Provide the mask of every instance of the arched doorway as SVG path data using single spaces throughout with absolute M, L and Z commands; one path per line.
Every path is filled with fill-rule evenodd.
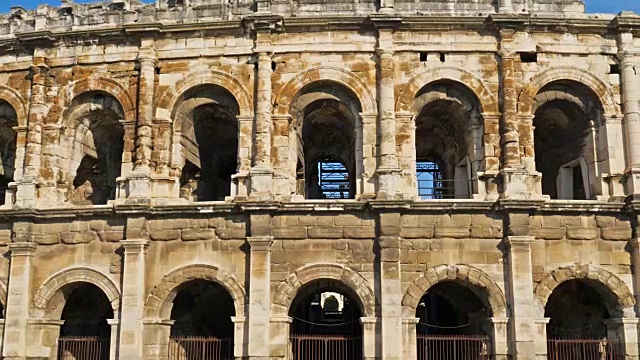
M 169 350 L 169 360 L 199 360 L 203 359 L 222 360 L 234 360 L 234 355 L 233 351 L 234 325 L 231 318 L 235 316 L 235 309 L 232 297 L 224 287 L 214 282 L 199 279 L 187 282 L 179 286 L 173 302 L 170 319 L 174 321 L 171 327 Z
M 80 95 L 74 98 L 64 115 L 66 124 L 65 135 L 62 140 L 64 153 L 58 155 L 64 159 L 63 163 L 68 163 L 66 184 L 67 188 L 67 200 L 76 205 L 99 205 L 115 199 L 118 185 L 117 180 L 121 175 L 124 145 L 124 128 L 121 122 L 124 118 L 124 110 L 116 98 L 106 93 L 98 91 L 91 91 Z
M 586 86 L 577 82 L 560 80 L 547 84 L 536 95 L 534 124 L 534 145 L 536 170 L 542 174 L 542 193 L 554 199 L 577 200 L 591 199 L 603 192 L 597 176 L 599 163 L 599 128 L 602 123 L 603 111 L 600 101 L 594 92 Z
M 320 81 L 304 87 L 292 102 L 291 114 L 294 119 L 294 125 L 290 135 L 298 141 L 296 174 L 298 183 L 295 190 L 308 199 L 353 199 L 357 195 L 356 179 L 361 171 L 356 170 L 363 165 L 356 159 L 356 149 L 361 143 L 361 136 L 356 133 L 358 126 L 361 109 L 357 96 L 350 90 L 341 85 L 330 82 Z
M 605 360 L 622 359 L 624 353 L 622 347 L 617 344 L 615 340 L 610 338 L 606 323 L 608 319 L 622 316 L 609 309 L 614 309 L 617 302 L 614 295 L 598 282 L 586 279 L 573 279 L 564 282 L 556 287 L 551 294 L 545 307 L 545 317 L 550 318 L 547 327 L 547 351 L 549 360 L 582 359 Z
M 434 82 L 426 86 L 417 93 L 412 106 L 417 115 L 415 120 L 416 176 L 418 187 L 418 195 L 423 199 L 468 198 L 477 191 L 476 173 L 482 164 L 483 133 L 480 103 L 471 90 L 459 83 L 444 80 Z
M 361 306 L 348 287 L 335 280 L 315 280 L 301 288 L 291 305 L 288 315 L 293 319 L 290 328 L 290 348 L 292 360 L 354 360 L 363 359 L 362 328 L 360 321 L 362 314 Z
M 215 85 L 201 85 L 187 91 L 180 98 L 174 112 L 175 123 L 174 130 L 179 136 L 180 142 L 174 145 L 180 148 L 181 157 L 178 162 L 181 167 L 180 190 L 180 196 L 191 201 L 223 201 L 226 197 L 231 195 L 232 176 L 237 173 L 238 163 L 238 122 L 239 106 L 234 96 L 225 89 Z
M 68 285 L 61 290 L 66 301 L 62 311 L 61 318 L 64 322 L 60 329 L 60 335 L 58 343 L 58 360 L 109 360 L 110 354 L 111 328 L 107 321 L 114 316 L 112 305 L 103 291 L 94 284 L 81 282 Z
M 454 282 L 441 282 L 429 288 L 420 301 L 416 310 L 416 317 L 420 320 L 416 326 L 417 336 L 417 347 L 418 360 L 488 360 L 490 353 L 489 331 L 487 321 L 491 317 L 488 305 L 474 292 L 464 285 Z
M 15 109 L 6 101 L 0 100 L 0 181 L 0 205 L 4 205 L 6 201 L 6 194 L 9 187 L 9 183 L 14 180 L 16 149 L 17 136 L 14 129 L 18 124 Z

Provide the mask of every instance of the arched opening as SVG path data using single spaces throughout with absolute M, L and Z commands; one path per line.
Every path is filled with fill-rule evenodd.
M 606 321 L 612 317 L 620 317 L 621 314 L 611 313 L 610 309 L 615 309 L 616 303 L 615 295 L 598 282 L 585 279 L 573 279 L 564 282 L 557 286 L 551 294 L 545 307 L 545 317 L 550 319 L 547 325 L 548 353 L 549 359 L 561 360 L 566 359 L 617 359 L 623 354 L 619 345 L 614 339 L 609 339 Z
M 66 116 L 68 126 L 65 130 L 66 154 L 71 154 L 69 170 L 69 191 L 68 200 L 72 203 L 78 205 L 92 205 L 106 204 L 108 200 L 115 199 L 117 188 L 117 179 L 121 174 L 124 144 L 124 129 L 121 123 L 124 117 L 122 106 L 113 96 L 97 91 L 92 91 L 76 97 L 68 108 Z
M 473 194 L 477 193 L 476 174 L 482 163 L 483 138 L 480 103 L 472 92 L 464 86 L 450 81 L 437 81 L 426 86 L 418 92 L 413 103 L 413 108 L 417 115 L 415 119 L 416 175 L 419 197 L 425 199 L 468 198 Z
M 235 310 L 233 298 L 224 287 L 214 282 L 203 280 L 192 280 L 179 286 L 173 302 L 170 319 L 175 321 L 171 328 L 171 336 L 169 348 L 169 360 L 190 360 L 211 359 L 230 360 L 234 359 L 233 345 L 234 333 L 234 325 L 231 318 L 235 316 Z
M 82 359 L 93 360 L 108 360 L 110 356 L 110 349 L 111 327 L 106 320 L 113 319 L 114 313 L 109 299 L 100 288 L 90 283 L 80 282 L 65 286 L 62 290 L 65 303 L 62 311 L 61 318 L 64 322 L 60 329 L 60 333 L 58 349 L 58 360 L 78 360 Z
M 598 172 L 598 129 L 603 112 L 597 96 L 585 85 L 569 81 L 556 81 L 544 86 L 536 96 L 534 124 L 534 145 L 536 170 L 542 174 L 542 193 L 554 199 L 579 200 L 591 199 L 600 193 L 597 177 Z
M 9 188 L 9 183 L 14 181 L 16 146 L 17 135 L 14 129 L 18 124 L 15 109 L 6 101 L 0 100 L 0 161 L 2 162 L 0 165 L 0 205 L 4 205 L 7 201 L 7 192 Z
M 239 106 L 233 95 L 223 88 L 213 85 L 202 85 L 188 91 L 182 95 L 176 108 L 174 117 L 176 122 L 174 131 L 180 132 L 180 144 L 182 156 L 181 163 L 182 168 L 180 181 L 181 185 L 180 196 L 191 201 L 222 201 L 231 194 L 231 188 L 232 176 L 237 172 L 238 160 L 238 122 Z
M 294 132 L 299 144 L 297 151 L 297 190 L 308 199 L 354 199 L 357 193 L 356 184 L 358 163 L 355 154 L 358 141 L 356 130 L 360 112 L 360 106 L 356 96 L 349 90 L 339 85 L 328 82 L 318 82 L 310 85 L 303 89 L 292 103 L 292 115 L 295 120 Z
M 469 288 L 456 282 L 441 282 L 429 288 L 418 304 L 415 316 L 420 319 L 416 327 L 417 334 L 418 360 L 486 360 L 490 354 L 489 332 L 487 321 L 491 315 L 488 305 L 473 291 Z
M 333 280 L 317 280 L 302 287 L 293 301 L 288 314 L 293 320 L 290 329 L 291 353 L 293 360 L 347 359 L 354 360 L 363 359 L 362 338 L 362 326 L 360 322 L 362 311 L 359 303 L 352 290 L 340 282 Z

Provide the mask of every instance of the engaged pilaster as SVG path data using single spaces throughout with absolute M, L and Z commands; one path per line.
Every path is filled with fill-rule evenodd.
M 273 194 L 272 184 L 273 172 L 271 164 L 271 143 L 273 126 L 271 117 L 272 77 L 273 72 L 272 65 L 271 32 L 274 28 L 277 18 L 267 16 L 253 19 L 253 25 L 256 33 L 254 50 L 257 60 L 257 79 L 255 92 L 256 96 L 256 105 L 254 129 L 253 156 L 252 167 L 250 173 L 250 197 L 254 199 L 269 200 Z
M 128 219 L 127 230 L 127 240 L 120 241 L 124 251 L 121 310 L 120 334 L 119 349 L 119 357 L 123 359 L 139 360 L 143 360 L 143 340 L 142 336 L 143 324 L 143 315 L 145 295 L 145 278 L 146 268 L 145 263 L 146 251 L 149 245 L 149 240 L 138 237 L 133 237 L 129 238 L 130 232 L 139 233 L 133 229 L 141 228 L 140 224 L 144 222 L 144 218 Z M 129 229 L 131 223 L 131 229 Z
M 9 273 L 9 282 L 7 292 L 7 296 L 5 314 L 5 321 L 3 353 L 2 354 L 4 359 L 24 359 L 27 355 L 27 335 L 29 312 L 29 306 L 31 303 L 31 295 L 32 259 L 37 247 L 36 243 L 28 242 L 15 242 L 9 244 L 10 255 L 11 257 Z M 27 227 L 29 224 L 22 224 Z
M 402 299 L 403 295 L 401 282 L 400 265 L 400 252 L 401 236 L 400 238 L 401 216 L 400 211 L 382 211 L 379 216 L 380 235 L 378 239 L 380 266 L 380 299 L 382 354 L 382 360 L 399 360 L 403 358 L 402 315 Z
M 19 207 L 32 207 L 36 205 L 36 183 L 42 182 L 41 172 L 42 160 L 42 150 L 43 128 L 48 111 L 47 100 L 47 89 L 46 84 L 49 71 L 48 59 L 42 56 L 38 57 L 34 57 L 31 69 L 32 78 L 28 121 L 28 127 L 25 160 L 25 171 L 23 179 L 18 181 L 16 195 L 16 205 Z M 55 184 L 57 180 L 52 178 L 47 184 L 42 184 L 39 192 L 43 201 L 55 202 L 57 197 Z
M 268 360 L 270 356 L 270 306 L 271 302 L 270 289 L 271 247 L 273 240 L 273 236 L 252 236 L 247 238 L 250 248 L 249 320 L 248 323 L 249 329 L 248 333 L 249 337 L 248 351 L 250 360 Z
M 510 289 L 507 292 L 510 298 L 511 310 L 510 334 L 513 359 L 518 360 L 534 359 L 536 356 L 535 340 L 536 336 L 534 323 L 535 321 L 533 291 L 533 283 L 531 249 L 531 245 L 534 240 L 534 236 L 508 236 L 502 241 L 505 247 L 507 262 L 507 279 L 506 283 Z
M 395 104 L 394 86 L 393 31 L 401 23 L 400 19 L 381 17 L 376 17 L 371 19 L 378 31 L 377 47 L 378 63 L 378 105 L 379 127 L 378 131 L 379 137 L 379 160 L 376 172 L 378 176 L 378 183 L 379 187 L 377 197 L 381 199 L 391 199 L 399 196 L 400 169 L 398 163 L 396 139 Z
M 151 195 L 151 175 L 150 164 L 152 148 L 153 109 L 153 105 L 155 86 L 155 80 L 156 56 L 154 48 L 153 40 L 143 40 L 141 49 L 138 56 L 139 67 L 138 106 L 138 121 L 136 133 L 136 142 L 134 170 L 127 176 L 129 183 L 129 198 L 136 202 L 144 201 L 148 201 Z
M 619 57 L 621 69 L 621 77 L 623 112 L 624 112 L 623 123 L 625 138 L 626 150 L 625 189 L 626 194 L 635 197 L 640 197 L 640 83 L 640 76 L 637 75 L 637 68 L 640 63 L 640 49 L 636 50 L 634 46 L 634 38 L 632 33 L 623 33 L 618 36 Z

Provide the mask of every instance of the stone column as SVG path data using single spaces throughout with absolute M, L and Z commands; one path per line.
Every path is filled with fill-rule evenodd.
M 27 335 L 29 312 L 29 308 L 32 301 L 31 290 L 32 266 L 32 259 L 37 247 L 36 243 L 28 242 L 15 242 L 9 244 L 10 256 L 11 256 L 9 274 L 10 280 L 8 284 L 5 314 L 5 323 L 3 343 L 3 358 L 7 360 L 12 359 L 23 359 L 26 357 L 27 345 Z M 24 223 L 14 224 L 14 231 L 28 233 L 29 224 Z M 16 238 L 20 237 L 24 234 L 16 234 Z
M 536 335 L 534 329 L 534 310 L 533 285 L 531 246 L 534 240 L 534 236 L 507 236 L 503 242 L 506 249 L 507 273 L 507 282 L 509 298 L 508 302 L 511 306 L 511 319 L 510 330 L 512 354 L 514 360 L 529 360 L 535 358 L 535 343 Z
M 417 360 L 417 339 L 416 326 L 419 322 L 420 318 L 403 318 L 402 321 L 403 353 L 402 359 L 409 360 Z
M 290 329 L 290 326 L 293 320 L 290 316 L 273 316 L 271 319 L 270 333 L 271 339 L 271 349 L 270 357 L 278 359 L 291 359 Z
M 28 319 L 28 342 L 26 359 L 47 359 L 54 360 L 58 359 L 58 341 L 61 327 L 64 323 L 64 320 L 35 318 L 35 319 Z
M 526 175 L 521 162 L 519 125 L 518 118 L 518 98 L 517 83 L 515 75 L 515 52 L 511 49 L 515 30 L 503 29 L 500 33 L 501 37 L 500 42 L 500 49 L 498 53 L 500 60 L 500 74 L 502 93 L 502 105 L 503 103 L 501 130 L 502 167 L 500 172 L 502 177 L 503 189 L 502 196 L 509 199 L 518 198 L 531 198 L 531 192 L 527 185 Z
M 107 322 L 111 329 L 110 336 L 109 351 L 110 349 L 109 356 L 109 360 L 114 360 L 118 359 L 118 339 L 120 319 L 107 319 Z
M 49 70 L 48 61 L 44 56 L 34 57 L 31 69 L 32 78 L 28 120 L 28 129 L 26 141 L 26 148 L 24 166 L 24 177 L 17 181 L 16 200 L 16 206 L 21 207 L 33 207 L 36 203 L 36 188 L 35 183 L 41 180 L 42 134 L 43 128 L 48 111 L 47 98 L 47 89 L 46 84 Z M 55 186 L 51 195 L 51 189 L 49 189 L 49 196 L 55 196 Z M 40 52 L 36 50 L 34 54 Z
M 624 351 L 624 360 L 637 360 L 640 358 L 639 354 L 638 339 L 638 326 L 640 322 L 640 319 L 636 318 L 617 318 L 613 319 L 609 319 L 605 320 L 608 335 L 607 338 L 615 343 L 619 343 Z
M 378 322 L 378 318 L 374 317 L 361 317 L 360 320 L 362 326 L 363 332 L 362 338 L 363 352 L 364 360 L 377 360 L 376 353 L 376 344 L 380 341 L 382 341 L 382 337 L 378 337 L 376 329 Z
M 245 334 L 246 328 L 246 317 L 242 316 L 240 317 L 232 317 L 231 319 L 234 324 L 234 340 L 233 349 L 234 358 L 240 360 L 244 359 L 246 356 L 245 351 L 247 343 Z
M 548 353 L 547 340 L 547 325 L 551 318 L 542 318 L 540 319 L 534 319 L 536 335 L 535 343 L 536 351 L 536 359 L 542 360 L 547 358 Z
M 509 319 L 506 317 L 493 317 L 488 319 L 490 323 L 491 327 L 491 359 L 496 360 L 509 360 L 509 350 L 508 323 Z
M 398 236 L 380 236 L 379 240 L 380 250 L 380 276 L 381 280 L 380 295 L 381 324 L 382 344 L 382 360 L 401 360 L 403 351 L 402 346 L 403 341 L 402 336 L 402 299 L 403 295 L 401 286 L 400 267 L 400 246 L 401 238 Z M 399 223 L 400 213 L 394 213 L 392 214 L 381 214 L 381 217 L 396 217 Z M 387 220 L 381 220 L 382 223 Z
M 271 246 L 273 242 L 273 236 L 252 236 L 247 238 L 247 240 L 250 246 L 249 303 L 249 329 L 248 333 L 249 339 L 248 354 L 250 360 L 268 360 L 270 355 L 270 309 L 271 299 L 270 292 Z M 252 228 L 254 221 L 252 215 Z
M 142 199 L 149 199 L 151 195 L 151 173 L 150 164 L 152 147 L 153 113 L 153 106 L 155 86 L 155 79 L 156 57 L 153 40 L 143 39 L 141 45 L 141 49 L 138 56 L 138 60 L 140 68 L 139 72 L 138 95 L 138 120 L 136 133 L 135 158 L 134 170 L 128 175 L 129 187 L 129 197 L 134 198 L 136 202 Z
M 166 319 L 143 319 L 144 331 L 144 359 L 164 360 L 168 359 L 168 355 L 170 338 L 171 327 L 175 321 Z
M 400 171 L 398 163 L 396 141 L 395 105 L 394 86 L 393 31 L 393 26 L 396 22 L 389 23 L 381 20 L 374 22 L 378 28 L 378 42 L 377 46 L 378 62 L 378 104 L 379 126 L 379 161 L 377 170 L 379 186 L 378 193 L 378 198 L 394 198 L 398 193 Z
M 149 240 L 138 238 L 129 238 L 130 232 L 134 230 L 144 219 L 129 219 L 127 225 L 127 239 L 119 241 L 124 249 L 124 256 L 122 280 L 122 293 L 120 323 L 119 357 L 124 359 L 139 360 L 143 360 L 143 340 L 142 335 L 143 325 L 142 321 L 144 308 L 145 296 L 146 251 L 149 245 Z M 133 229 L 130 229 L 130 223 Z
M 250 196 L 254 198 L 260 198 L 269 199 L 273 193 L 272 188 L 272 178 L 273 172 L 271 164 L 271 141 L 273 125 L 271 119 L 272 99 L 272 79 L 271 32 L 269 24 L 255 23 L 261 29 L 256 32 L 256 38 L 254 51 L 257 57 L 257 61 L 256 104 L 254 131 L 255 136 L 253 144 L 253 163 L 251 171 L 250 190 Z
M 626 147 L 626 194 L 640 196 L 640 84 L 640 76 L 637 75 L 637 71 L 640 57 L 640 50 L 634 49 L 634 38 L 632 33 L 623 33 L 618 36 L 619 57 L 621 68 L 622 101 L 624 114 L 623 123 Z
M 601 146 L 606 147 L 606 152 L 607 156 L 602 165 L 602 177 L 608 188 L 604 189 L 603 195 L 611 197 L 623 198 L 625 193 L 622 178 L 625 168 L 625 148 L 619 145 L 625 142 L 621 119 L 616 117 L 608 116 L 600 128 L 600 142 Z

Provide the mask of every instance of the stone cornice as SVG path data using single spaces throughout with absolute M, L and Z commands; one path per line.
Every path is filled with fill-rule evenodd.
M 10 46 L 13 42 L 31 46 L 50 46 L 57 41 L 80 36 L 112 37 L 117 36 L 155 37 L 177 32 L 181 33 L 214 31 L 218 33 L 235 33 L 242 31 L 243 25 L 251 24 L 251 31 L 263 29 L 290 32 L 338 31 L 384 28 L 394 28 L 400 31 L 447 31 L 465 29 L 472 31 L 496 31 L 502 29 L 531 32 L 565 32 L 610 34 L 620 32 L 630 32 L 640 35 L 640 16 L 621 15 L 612 19 L 604 17 L 591 16 L 567 17 L 554 17 L 550 16 L 493 14 L 488 16 L 412 15 L 376 16 L 378 15 L 284 17 L 272 15 L 248 15 L 241 19 L 231 20 L 216 20 L 194 23 L 133 22 L 115 26 L 64 30 L 65 31 L 50 30 L 26 31 L 7 34 L 6 38 L 0 40 L 0 46 Z
M 10 209 L 0 210 L 0 220 L 27 221 L 36 221 L 40 219 L 72 219 L 86 217 L 122 215 L 123 216 L 164 216 L 179 215 L 183 216 L 204 215 L 220 215 L 230 213 L 268 212 L 273 213 L 320 213 L 372 211 L 378 212 L 383 211 L 450 213 L 504 211 L 547 213 L 604 213 L 637 212 L 640 206 L 623 202 L 608 202 L 592 200 L 583 201 L 541 200 L 505 200 L 491 201 L 452 199 L 427 201 L 401 200 L 374 200 L 365 201 L 351 200 L 330 201 L 322 200 L 308 200 L 297 202 L 249 202 L 245 201 L 231 202 L 207 202 L 161 205 L 121 205 L 77 206 L 43 209 Z

